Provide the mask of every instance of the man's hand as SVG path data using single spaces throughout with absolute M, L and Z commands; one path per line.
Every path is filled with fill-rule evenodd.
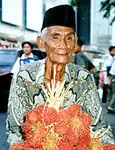
M 86 66 L 84 65 L 82 65 L 82 68 L 86 68 Z

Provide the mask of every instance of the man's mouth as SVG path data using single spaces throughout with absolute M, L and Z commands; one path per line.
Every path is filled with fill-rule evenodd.
M 65 56 L 71 54 L 69 53 L 57 53 L 55 54 Z

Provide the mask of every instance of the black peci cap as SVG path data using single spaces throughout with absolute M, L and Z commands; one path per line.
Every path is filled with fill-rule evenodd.
M 64 26 L 68 27 L 73 28 L 74 32 L 76 27 L 75 22 L 75 12 L 72 6 L 68 5 L 59 5 L 57 6 L 56 6 L 47 10 L 45 13 L 45 14 L 42 26 L 41 31 L 45 28 L 47 27 L 59 25 L 60 26 Z

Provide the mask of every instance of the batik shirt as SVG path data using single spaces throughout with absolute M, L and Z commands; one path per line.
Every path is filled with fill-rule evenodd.
M 12 144 L 23 140 L 22 135 L 20 131 L 20 127 L 21 125 L 24 121 L 24 116 L 27 111 L 36 107 L 37 105 L 45 103 L 46 99 L 45 95 L 40 85 L 42 84 L 44 85 L 45 60 L 40 60 L 40 61 L 32 63 L 25 65 L 25 68 L 22 69 L 18 76 L 17 80 L 13 79 L 10 91 L 9 99 L 7 116 L 6 123 L 6 132 L 8 136 L 8 141 L 9 145 L 13 145 Z M 93 78 L 87 70 L 79 67 L 77 65 L 70 63 L 69 62 L 66 66 L 65 73 L 64 72 L 65 88 L 71 82 L 73 82 L 73 87 L 69 90 L 68 95 L 68 99 L 63 105 L 63 107 L 66 107 L 73 103 L 80 104 L 82 107 L 82 111 L 88 113 L 92 116 L 93 120 L 92 128 L 95 131 L 102 129 L 102 131 L 100 135 L 100 138 L 103 143 L 115 143 L 114 138 L 112 134 L 111 128 L 108 124 L 102 110 L 102 108 L 100 104 L 98 95 L 94 80 Z

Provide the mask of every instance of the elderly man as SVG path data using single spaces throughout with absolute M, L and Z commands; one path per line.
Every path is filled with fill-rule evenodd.
M 85 69 L 78 66 L 74 64 L 70 63 L 71 57 L 72 54 L 76 45 L 75 17 L 75 13 L 73 9 L 70 5 L 60 5 L 46 11 L 41 31 L 41 35 L 38 38 L 38 45 L 40 49 L 45 49 L 47 53 L 46 59 L 31 63 L 26 65 L 20 72 L 16 81 L 12 81 L 9 99 L 7 120 L 6 121 L 6 129 L 8 137 L 8 141 L 9 145 L 23 140 L 22 135 L 20 131 L 20 127 L 24 120 L 24 114 L 29 110 L 37 106 L 37 105 L 45 103 L 46 97 L 40 85 L 43 84 L 46 88 L 53 83 L 50 82 L 55 78 L 55 82 L 56 84 L 65 80 L 65 88 L 69 83 L 73 82 L 73 87 L 69 90 L 68 97 L 67 101 L 63 105 L 64 108 L 74 103 L 82 105 L 82 111 L 89 113 L 93 117 L 93 121 L 92 128 L 95 132 L 101 129 L 100 138 L 103 143 L 114 143 L 114 139 L 111 131 L 111 127 L 108 124 L 103 114 L 102 109 L 99 102 L 97 91 L 94 81 L 89 72 Z M 54 75 L 55 72 L 55 77 Z

